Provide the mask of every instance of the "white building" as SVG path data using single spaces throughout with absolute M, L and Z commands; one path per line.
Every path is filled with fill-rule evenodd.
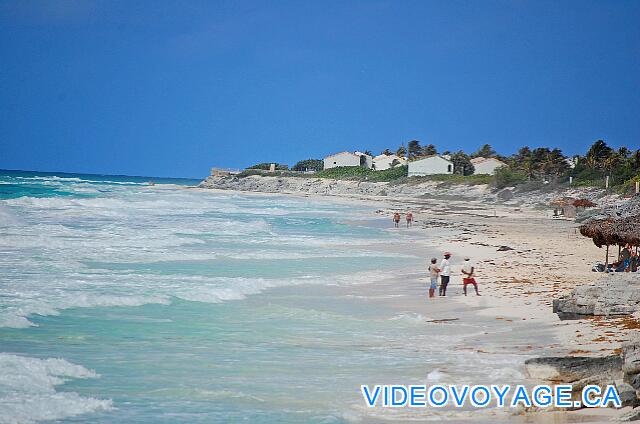
M 331 155 L 324 158 L 324 169 L 328 169 L 337 167 L 362 166 L 371 169 L 373 162 L 371 156 L 360 152 L 347 152 L 345 151 Z
M 434 155 L 425 157 L 408 163 L 408 176 L 419 176 L 441 174 L 453 174 L 454 166 L 452 162 L 439 155 Z
M 406 159 L 398 156 L 394 154 L 388 155 L 381 154 L 373 158 L 373 169 L 378 171 L 385 170 L 391 168 L 395 160 L 397 165 L 397 166 L 406 165 L 407 161 Z
M 499 168 L 508 165 L 498 159 L 492 158 L 477 157 L 470 160 L 473 165 L 475 169 L 474 174 L 483 174 L 494 175 L 497 168 Z

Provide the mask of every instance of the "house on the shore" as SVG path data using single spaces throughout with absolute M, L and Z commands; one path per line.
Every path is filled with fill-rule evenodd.
M 454 168 L 453 162 L 439 155 L 432 155 L 408 162 L 408 176 L 418 176 L 442 174 L 453 174 Z
M 494 175 L 496 170 L 501 167 L 507 166 L 507 164 L 495 158 L 476 157 L 470 160 L 473 165 L 475 170 L 473 174 L 483 174 Z
M 382 154 L 373 158 L 373 165 L 372 169 L 379 171 L 386 170 L 395 166 L 399 166 L 408 164 L 406 158 L 400 157 L 394 154 L 388 155 Z
M 345 151 L 331 155 L 324 158 L 324 169 L 328 169 L 337 167 L 341 167 L 362 166 L 371 169 L 373 164 L 373 159 L 371 156 L 361 152 L 349 152 Z

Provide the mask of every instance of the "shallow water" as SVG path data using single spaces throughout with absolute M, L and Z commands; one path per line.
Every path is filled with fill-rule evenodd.
M 414 278 L 425 251 L 409 248 L 413 235 L 368 225 L 354 225 L 372 219 L 372 208 L 286 197 L 200 191 L 163 186 L 160 178 L 152 188 L 137 178 L 23 173 L 0 173 L 0 330 L 0 423 L 37 422 L 47 418 L 68 422 L 186 422 L 368 422 L 377 418 L 417 418 L 414 412 L 367 411 L 359 391 L 360 384 L 433 382 L 474 383 L 502 377 L 508 384 L 523 379 L 516 367 L 521 357 L 507 354 L 484 357 L 457 348 L 486 331 L 500 331 L 487 322 L 466 320 L 447 326 L 427 324 L 427 317 L 398 308 L 388 284 L 403 284 L 403 278 Z M 465 411 L 419 411 L 424 418 L 465 417 Z M 388 288 L 372 292 L 374 286 Z M 396 292 L 407 294 L 403 286 Z

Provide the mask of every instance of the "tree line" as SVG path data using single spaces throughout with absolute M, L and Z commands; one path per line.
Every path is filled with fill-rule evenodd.
M 584 154 L 566 157 L 560 148 L 539 147 L 531 148 L 526 145 L 510 156 L 501 155 L 489 144 L 485 144 L 474 152 L 469 154 L 461 150 L 453 152 L 449 151 L 439 152 L 434 144 L 421 145 L 419 140 L 411 140 L 397 148 L 394 153 L 391 149 L 384 149 L 381 154 L 390 155 L 394 154 L 413 160 L 437 154 L 447 155 L 454 164 L 454 174 L 466 176 L 471 175 L 475 172 L 471 159 L 478 157 L 495 158 L 507 164 L 496 173 L 499 185 L 513 185 L 529 181 L 562 182 L 572 177 L 575 183 L 586 185 L 601 185 L 605 177 L 609 177 L 610 186 L 625 184 L 640 180 L 640 149 L 633 150 L 626 147 L 614 149 L 603 140 L 596 140 Z M 319 171 L 323 169 L 323 161 L 319 159 L 308 159 L 297 163 L 291 168 L 296 171 L 312 170 Z M 363 151 L 367 154 L 374 156 L 370 151 Z

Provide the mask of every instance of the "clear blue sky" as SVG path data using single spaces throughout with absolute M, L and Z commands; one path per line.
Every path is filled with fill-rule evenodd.
M 567 154 L 582 152 L 599 137 L 615 146 L 640 147 L 640 1 L 541 1 L 511 0 L 373 1 L 160 1 L 4 0 L 0 2 L 0 168 L 193 177 L 205 176 L 211 166 L 241 167 L 260 161 L 289 163 L 342 150 L 369 149 L 375 153 L 413 139 L 435 144 L 440 150 L 474 150 L 483 143 L 491 143 L 500 153 L 509 154 L 522 145 L 560 147 Z

